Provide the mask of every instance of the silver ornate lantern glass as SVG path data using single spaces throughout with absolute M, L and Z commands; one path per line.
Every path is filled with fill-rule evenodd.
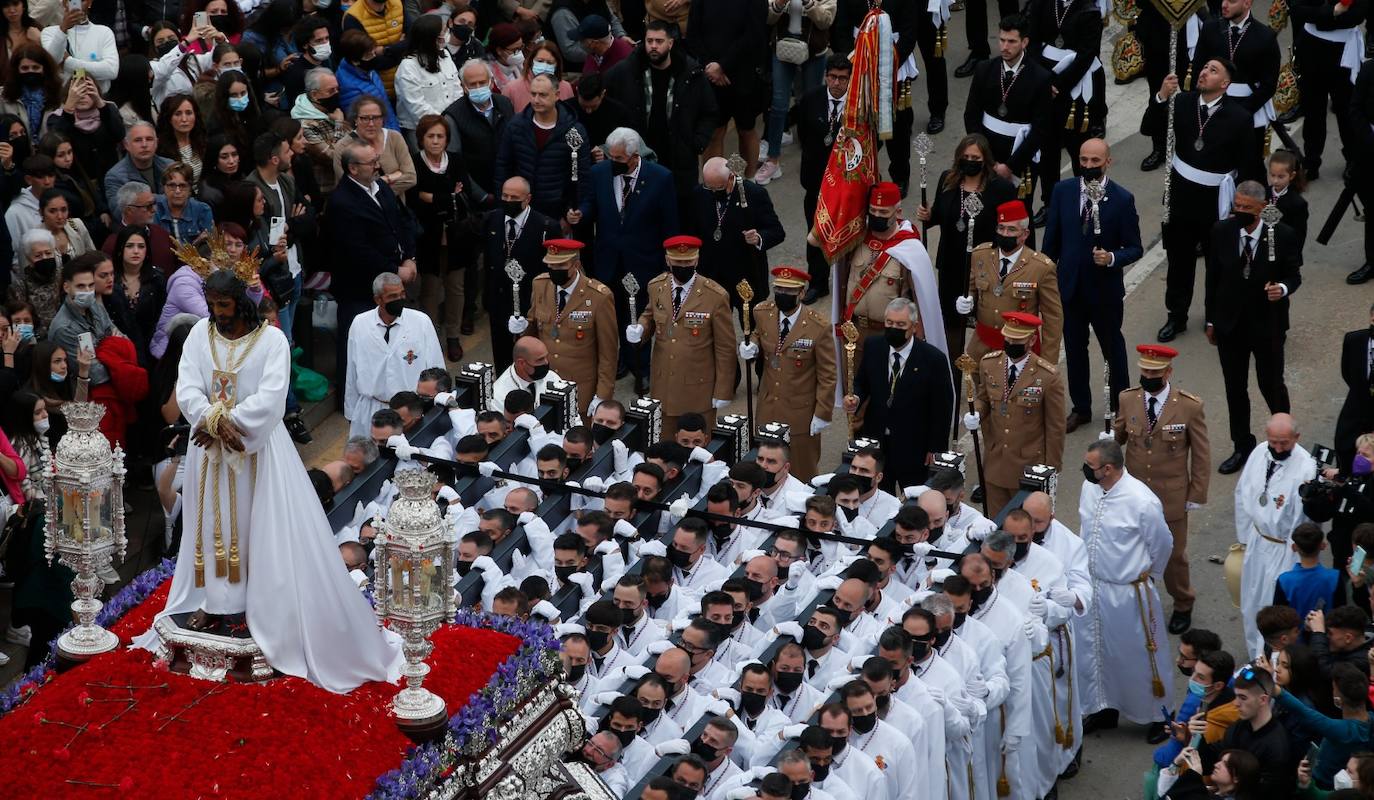
M 413 739 L 424 740 L 442 732 L 447 719 L 445 702 L 421 685 L 430 668 L 424 661 L 433 650 L 428 637 L 443 623 L 453 621 L 456 609 L 452 589 L 453 578 L 452 543 L 447 539 L 447 528 L 431 495 L 435 476 L 421 469 L 396 471 L 393 480 L 401 495 L 390 506 L 386 522 L 377 538 L 375 547 L 376 575 L 374 583 L 377 617 L 403 637 L 405 687 L 394 697 L 393 708 L 399 728 Z
M 58 638 L 59 655 L 79 662 L 116 648 L 119 637 L 94 623 L 103 604 L 99 597 L 105 585 L 96 572 L 116 556 L 123 560 L 126 546 L 123 491 L 124 455 L 118 445 L 113 448 L 97 427 L 106 410 L 99 403 L 68 403 L 62 408 L 70 429 L 59 442 L 54 454 L 47 454 L 43 483 L 47 498 L 45 529 L 45 554 L 50 565 L 55 556 L 77 574 L 72 586 L 75 597 L 72 608 L 76 626 Z

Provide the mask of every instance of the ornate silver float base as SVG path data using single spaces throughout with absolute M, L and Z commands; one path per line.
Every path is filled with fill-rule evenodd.
M 161 641 L 158 657 L 167 660 L 170 670 L 200 679 L 217 682 L 255 682 L 270 679 L 274 674 L 257 643 L 250 637 L 231 637 L 189 629 L 180 625 L 172 617 L 162 617 L 154 624 Z

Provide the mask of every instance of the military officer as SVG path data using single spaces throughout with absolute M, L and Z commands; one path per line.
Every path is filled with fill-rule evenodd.
M 613 397 L 618 355 L 618 335 L 613 296 L 609 287 L 582 273 L 579 256 L 583 243 L 570 239 L 545 240 L 547 273 L 536 276 L 532 283 L 529 318 L 511 316 L 507 329 L 515 336 L 526 334 L 536 336 L 547 346 L 551 370 L 577 385 L 580 410 L 585 417 L 593 414 L 601 401 Z
M 637 345 L 647 335 L 654 339 L 651 354 L 651 391 L 662 402 L 663 420 L 662 438 L 671 439 L 676 432 L 678 416 L 690 412 L 701 413 L 706 420 L 705 431 L 713 430 L 715 411 L 728 405 L 734 395 L 736 335 L 727 292 L 721 285 L 697 272 L 701 240 L 692 236 L 674 236 L 663 242 L 668 270 L 649 281 L 645 306 L 636 323 L 626 327 L 626 339 Z
M 1159 498 L 1174 542 L 1171 556 L 1164 572 L 1165 587 L 1175 603 L 1168 627 L 1170 634 L 1179 635 L 1190 627 L 1195 594 L 1191 586 L 1187 550 L 1187 512 L 1206 503 L 1210 472 L 1210 454 L 1202 399 L 1171 385 L 1172 363 L 1179 351 L 1160 344 L 1137 345 L 1140 386 L 1121 392 L 1113 430 L 1116 441 L 1125 448 L 1126 472 L 1145 483 Z
M 1045 464 L 1059 469 L 1062 463 L 1066 421 L 1066 387 L 1056 363 L 1032 353 L 1032 343 L 1043 321 L 1034 314 L 1009 310 L 1002 314 L 1004 322 L 1000 332 L 1005 347 L 983 355 L 979 363 L 980 380 L 975 397 L 975 411 L 964 416 L 964 427 L 970 431 L 980 429 L 982 418 L 988 418 L 989 424 L 984 430 L 986 499 L 994 514 L 1006 506 L 1016 492 L 1024 467 L 1033 464 Z
M 791 473 L 799 480 L 808 481 L 816 475 L 820 452 L 820 432 L 829 425 L 836 400 L 836 367 L 834 334 L 829 322 L 812 308 L 800 305 L 800 296 L 811 277 L 799 267 L 780 266 L 772 269 L 774 295 L 753 308 L 754 327 L 751 336 L 739 345 L 739 354 L 746 362 L 762 355 L 763 367 L 757 415 L 760 422 L 782 422 L 790 425 Z
M 913 227 L 899 218 L 901 195 L 899 187 L 892 182 L 879 182 L 871 190 L 864 246 L 857 247 L 843 257 L 843 262 L 832 272 L 836 276 L 833 295 L 840 311 L 840 319 L 851 319 L 860 333 L 860 343 L 874 336 L 882 336 L 885 328 L 884 320 L 888 303 L 898 297 L 914 298 L 911 274 L 901 255 L 913 247 L 921 248 L 920 239 Z M 906 241 L 912 244 L 900 248 Z
M 1013 200 L 998 206 L 994 242 L 977 246 L 970 258 L 971 284 L 974 295 L 956 298 L 956 310 L 962 314 L 975 313 L 975 335 L 968 344 L 967 353 L 977 362 L 990 351 L 1001 350 L 1003 342 L 999 330 L 1003 324 L 1006 312 L 1016 311 L 1038 316 L 1043 322 L 1038 345 L 1033 349 L 1051 364 L 1057 364 L 1062 340 L 1063 312 L 1058 286 L 1056 265 L 1049 257 L 1025 245 L 1030 231 L 1028 215 L 1024 203 Z

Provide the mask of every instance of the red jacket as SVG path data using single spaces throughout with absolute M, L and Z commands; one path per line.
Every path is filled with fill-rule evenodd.
M 108 370 L 110 377 L 108 382 L 91 388 L 90 400 L 104 405 L 107 411 L 100 423 L 101 432 L 114 444 L 123 444 L 127 427 L 136 420 L 135 405 L 147 396 L 149 389 L 148 373 L 138 364 L 135 347 L 129 339 L 121 336 L 108 336 L 96 346 L 96 357 Z

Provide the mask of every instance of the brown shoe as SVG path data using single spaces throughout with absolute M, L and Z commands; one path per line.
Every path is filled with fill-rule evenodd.
M 1088 414 L 1077 412 L 1071 412 L 1068 416 L 1066 422 L 1066 433 L 1071 433 L 1081 426 L 1090 422 L 1091 418 Z
M 447 338 L 447 360 L 455 362 L 462 360 L 464 352 L 460 339 L 456 338 Z

